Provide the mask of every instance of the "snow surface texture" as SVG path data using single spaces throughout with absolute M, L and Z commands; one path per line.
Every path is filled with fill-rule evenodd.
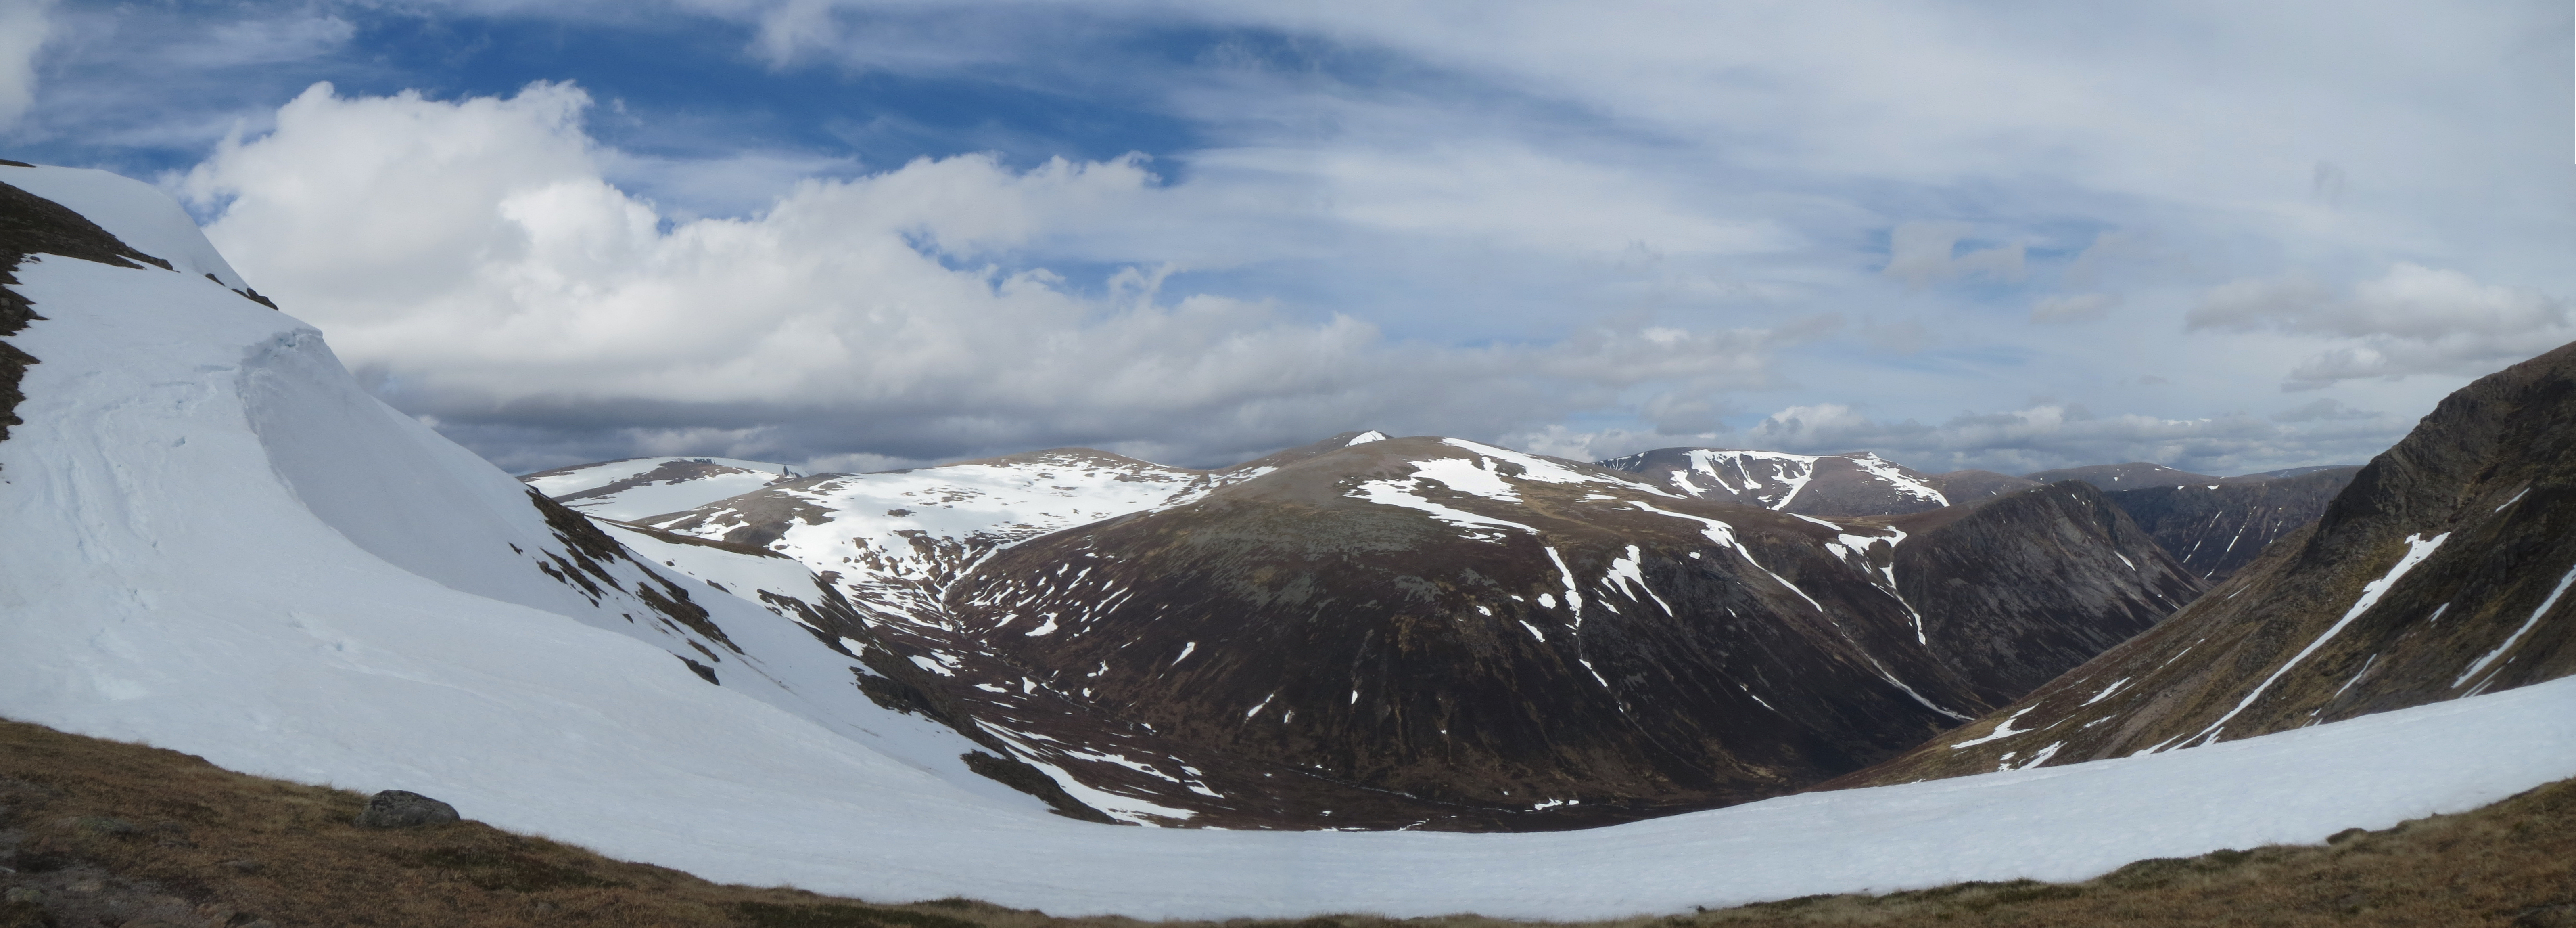
M 230 769 L 360 789 L 407 788 L 442 797 L 477 819 L 723 880 L 898 900 L 960 895 L 1068 915 L 1116 912 L 1145 917 L 1295 916 L 1326 911 L 1592 918 L 1833 892 L 1923 887 L 1973 879 L 2080 879 L 2140 858 L 2322 839 L 2332 832 L 2480 805 L 2576 772 L 2576 678 L 2253 739 L 2132 758 L 1901 786 L 1807 795 L 1590 831 L 1520 834 L 1218 832 L 1092 826 L 1044 814 L 1027 798 L 983 791 L 896 757 L 917 733 L 830 726 L 795 708 L 805 670 L 772 665 L 774 702 L 699 680 L 656 643 L 557 612 L 598 613 L 536 589 L 449 575 L 537 533 L 504 504 L 517 483 L 379 406 L 336 370 L 312 329 L 189 275 L 52 258 L 21 268 L 22 289 L 47 317 L 12 340 L 44 362 L 29 369 L 24 427 L 0 451 L 0 715 L 196 753 Z M 750 654 L 801 654 L 763 636 L 805 634 L 771 614 L 705 597 Z M 97 213 L 97 203 L 62 195 L 131 243 L 154 239 Z M 348 429 L 258 430 L 303 417 Z

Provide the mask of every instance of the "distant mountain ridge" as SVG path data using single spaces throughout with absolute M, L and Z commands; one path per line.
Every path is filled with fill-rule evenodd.
M 1886 783 L 2038 764 L 2061 764 L 2202 745 L 2522 686 L 2576 674 L 2576 606 L 2566 595 L 2576 584 L 2576 457 L 2565 453 L 2576 430 L 2576 344 L 2484 377 L 2447 398 L 2403 440 L 2352 475 L 2318 521 L 2276 542 L 2259 559 L 2154 630 L 2103 654 L 2011 706 L 1842 783 Z M 2331 476 L 2322 472 L 2284 478 L 2281 483 Z
M 981 730 L 1009 740 L 1016 752 L 1123 798 L 1085 800 L 1118 813 L 1241 827 L 1298 827 L 1325 814 L 1359 827 L 1560 828 L 1761 797 L 1856 766 L 2033 686 L 2152 623 L 2200 587 L 2095 491 L 2057 488 L 1989 516 L 1963 520 L 1964 507 L 1843 523 L 1695 497 L 1622 470 L 1456 441 L 1355 431 L 1227 468 L 1191 471 L 1087 449 L 1054 449 L 905 471 L 783 479 L 688 510 L 639 518 L 639 525 L 787 554 L 816 571 Z M 1272 693 L 1236 693 L 1287 667 L 1306 679 L 1377 650 L 1385 621 L 1478 629 L 1467 652 L 1414 652 L 1373 702 L 1355 691 L 1336 708 L 1300 696 L 1263 709 L 1305 747 L 1262 746 L 1205 726 L 1219 716 L 1242 721 Z M 1404 705 L 1434 679 L 1465 693 L 1506 667 L 1527 709 L 1521 721 L 1465 717 L 1441 727 L 1446 747 L 1354 723 L 1353 710 Z M 1769 484 L 1803 483 L 1768 501 L 1917 499 L 1943 494 L 1883 460 L 1770 460 Z M 1693 718 L 1804 713 L 1767 734 L 1691 721 L 1657 735 L 1631 721 L 1623 702 L 1665 705 L 1718 679 L 1736 680 L 1730 695 L 1694 697 Z M 1294 620 L 1342 628 L 1296 646 L 1194 625 L 1174 607 L 1236 623 L 1286 607 L 1278 595 L 1340 605 Z M 1187 667 L 1236 667 L 1255 676 L 1197 677 L 1184 696 L 1150 695 L 1167 668 L 1127 663 L 1166 634 Z M 1516 600 L 1444 606 L 1425 616 L 1406 606 L 1460 567 L 1470 586 L 1520 588 Z M 1726 657 L 1716 627 L 1764 635 L 1801 627 L 1762 659 Z M 1751 567 L 1708 557 L 1711 539 L 1723 536 Z M 1673 581 L 1741 592 L 1647 593 Z M 1549 758 L 1545 743 L 1595 758 L 1573 766 Z M 1306 592 L 1250 593 L 1277 580 Z M 1814 678 L 1792 692 L 1762 680 Z M 1600 696 L 1617 678 L 1628 696 Z M 2019 517 L 2018 530 L 1981 531 Z
M 1453 439 L 1402 438 L 1327 454 L 1188 502 L 1060 532 L 1002 551 L 949 594 L 956 630 L 984 643 L 998 661 L 959 669 L 1010 694 L 1033 687 L 1069 690 L 1107 714 L 1201 751 L 1209 788 L 1229 793 L 1254 763 L 1419 800 L 1334 811 L 1334 820 L 1467 827 L 1481 820 L 1594 824 L 1769 796 L 1942 729 L 2148 627 L 2202 588 L 2091 488 L 2072 484 L 2019 494 L 1977 510 L 1839 523 L 1681 497 L 1609 474 Z
M 1940 475 L 1924 474 L 1864 452 L 1824 455 L 1804 455 L 1752 450 L 1674 447 L 1595 462 L 1598 466 L 1629 473 L 1687 496 L 1823 517 L 1895 515 L 1973 502 L 2036 486 L 2043 482 L 1982 471 L 1964 471 Z
M 615 520 L 627 520 L 691 508 L 795 478 L 792 468 L 782 464 L 721 458 L 678 457 L 636 458 L 546 470 L 523 475 L 519 479 L 555 500 L 587 514 Z
M 2264 479 L 2229 478 L 2216 483 L 2194 482 L 2171 487 L 2160 485 L 2117 490 L 2105 494 L 2197 576 L 2212 582 L 2223 581 L 2256 559 L 2270 544 L 2313 522 L 2324 513 L 2329 502 L 2362 469 L 2356 466 L 2293 469 L 2274 475 L 2248 475 Z

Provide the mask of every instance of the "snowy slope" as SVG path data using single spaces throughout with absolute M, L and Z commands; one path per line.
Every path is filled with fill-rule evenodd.
M 313 330 L 190 275 L 54 259 L 21 266 L 21 288 L 47 318 L 9 340 L 32 355 L 20 427 L 0 455 L 0 715 L 188 751 L 233 769 L 364 789 L 406 787 L 450 800 L 472 817 L 722 879 L 897 899 L 965 895 L 1062 914 L 1121 912 L 1143 916 L 1297 915 L 1326 910 L 1588 918 L 1817 893 L 2014 877 L 2079 878 L 2134 859 L 2293 840 L 2476 805 L 2576 771 L 2576 681 L 2562 681 L 2261 738 L 2125 760 L 1785 799 L 1608 829 L 1550 834 L 1252 833 L 1100 827 L 1049 816 L 1024 796 L 986 792 L 897 757 L 912 737 L 895 715 L 834 727 L 797 708 L 826 702 L 781 642 L 810 634 L 764 610 L 700 596 L 717 624 L 775 679 L 774 702 L 700 680 L 660 642 L 597 621 L 602 610 L 515 577 L 539 570 L 509 547 L 568 548 L 542 516 L 513 514 L 522 487 L 368 399 L 335 367 Z M 640 564 L 603 564 L 621 583 L 651 584 Z M 399 522 L 424 533 L 412 542 L 371 522 Z
M 666 683 L 682 703 L 712 702 L 757 715 L 766 702 L 873 748 L 883 762 L 935 775 L 986 801 L 1035 809 L 1037 802 L 975 775 L 956 757 L 976 745 L 939 725 L 879 708 L 853 686 L 854 657 L 837 652 L 799 625 L 725 595 L 690 596 L 688 579 L 659 576 L 565 509 L 551 519 L 527 490 L 483 461 L 361 392 L 311 328 L 204 280 L 153 268 L 130 270 L 57 257 L 20 266 L 21 291 L 48 317 L 11 341 L 40 360 L 28 372 L 20 432 L 0 448 L 13 529 L 39 543 L 6 557 L 4 586 L 29 602 L 0 635 L 30 637 L 0 645 L 6 654 L 178 647 L 189 667 L 240 660 L 244 690 L 260 679 L 287 689 L 305 672 L 258 672 L 260 652 L 228 638 L 279 632 L 319 637 L 328 651 L 350 650 L 348 623 L 384 621 L 376 607 L 314 605 L 354 596 L 403 603 L 389 614 L 471 616 L 442 646 L 520 650 L 513 628 L 530 627 L 579 638 L 607 635 L 650 646 L 595 642 L 552 656 L 575 678 L 588 672 Z M 7 712 L 30 720 L 72 722 L 129 694 L 159 707 L 138 717 L 157 724 L 226 709 L 185 682 L 154 682 L 156 663 L 87 655 L 0 676 Z M 94 209 L 76 184 L 54 190 L 121 238 L 165 242 L 193 232 L 182 213 L 154 216 L 117 197 Z M 89 622 L 45 618 L 101 594 L 151 616 L 196 614 L 213 624 L 154 625 L 71 638 Z M 231 710 L 271 726 L 279 707 L 315 700 L 311 695 Z M 276 769 L 235 747 L 223 751 L 251 769 Z M 215 592 L 249 584 L 297 595 Z M 365 712 L 369 701 L 332 699 L 333 706 Z M 51 170 L 8 169 L 1 183 Z M 726 684 L 710 688 L 688 661 Z M 698 710 L 640 704 L 681 717 Z M 470 681 L 440 680 L 439 686 L 473 691 Z
M 213 277 L 226 288 L 247 292 L 250 286 L 208 242 L 177 203 L 156 189 L 102 170 L 51 167 L 0 169 L 0 181 L 73 209 L 138 251 L 169 262 L 173 271 L 192 278 Z
M 1696 448 L 1666 448 L 1599 462 L 1598 466 L 1631 473 L 1689 497 L 1739 503 L 1788 512 L 1829 517 L 1903 514 L 1951 505 L 1937 479 L 1863 452 L 1831 455 L 1803 455 L 1769 451 Z
M 645 522 L 658 529 L 766 547 L 838 577 L 850 599 L 880 618 L 938 624 L 938 601 L 949 583 L 999 547 L 1077 525 L 1195 498 L 1236 475 L 1216 476 L 1086 449 L 1054 449 L 922 469 L 855 475 L 830 475 L 786 482 L 682 512 L 670 510 Z
M 780 464 L 721 458 L 666 457 L 628 459 L 538 472 L 522 476 L 521 480 L 545 495 L 585 513 L 610 519 L 631 520 L 693 508 L 791 479 L 792 469 Z

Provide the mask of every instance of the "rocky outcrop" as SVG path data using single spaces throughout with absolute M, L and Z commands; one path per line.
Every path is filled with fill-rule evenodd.
M 385 790 L 373 794 L 354 822 L 361 828 L 407 828 L 454 823 L 462 820 L 453 805 L 420 794 L 403 790 Z
M 2095 658 L 2011 705 L 1868 771 L 1837 781 L 1840 786 L 1888 783 L 2038 764 L 2059 764 L 2213 743 L 2517 687 L 2576 672 L 2576 474 L 2576 459 L 2565 452 L 2576 437 L 2576 344 L 2481 379 L 2447 398 L 2403 440 L 2356 473 L 2314 524 L 2291 532 L 2231 578 L 2156 628 Z

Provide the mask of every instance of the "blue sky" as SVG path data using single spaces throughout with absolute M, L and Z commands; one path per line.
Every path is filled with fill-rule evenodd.
M 0 3 L 0 156 L 141 176 L 181 196 L 252 283 L 328 334 L 345 362 L 389 401 L 514 471 L 637 454 L 699 453 L 862 470 L 1077 443 L 1189 466 L 1225 463 L 1348 429 L 1459 435 L 1583 459 L 1677 445 L 1876 452 L 1918 468 L 2011 470 L 2145 459 L 2218 474 L 2367 459 L 2468 379 L 2576 338 L 2571 316 L 2571 29 L 2565 4 L 1591 4 L 713 1 L 661 3 Z

